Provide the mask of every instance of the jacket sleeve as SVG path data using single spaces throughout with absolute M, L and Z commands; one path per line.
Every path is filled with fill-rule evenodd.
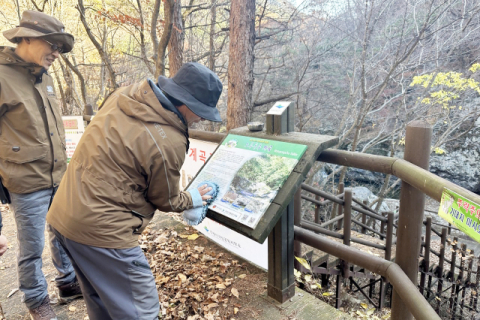
M 1 119 L 4 114 L 5 114 L 7 110 L 6 111 L 6 106 L 3 102 L 3 100 L 1 94 L 1 81 L 0 84 L 0 117 Z M 1 130 L 1 127 L 0 129 Z M 0 132 L 1 134 L 1 131 Z
M 180 191 L 180 171 L 184 159 L 178 159 L 176 152 L 170 152 L 164 151 L 154 158 L 151 164 L 147 194 L 147 199 L 161 211 L 168 212 L 180 212 L 193 207 L 192 198 L 189 192 Z

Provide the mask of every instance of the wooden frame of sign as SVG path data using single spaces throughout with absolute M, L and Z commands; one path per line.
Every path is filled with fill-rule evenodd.
M 267 209 L 254 229 L 247 226 L 226 216 L 212 210 L 208 210 L 207 217 L 224 225 L 243 235 L 260 243 L 264 242 L 292 200 L 295 193 L 305 179 L 309 171 L 322 151 L 334 145 L 338 142 L 338 138 L 330 136 L 293 132 L 281 135 L 268 135 L 264 132 L 250 132 L 247 127 L 241 127 L 230 131 L 229 133 L 243 136 L 280 141 L 299 144 L 306 145 L 307 149 Z

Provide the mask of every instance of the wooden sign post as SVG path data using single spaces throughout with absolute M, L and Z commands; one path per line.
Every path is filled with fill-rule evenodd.
M 295 291 L 294 264 L 294 196 L 321 152 L 337 143 L 339 138 L 330 136 L 293 132 L 293 120 L 294 109 L 292 103 L 280 102 L 280 108 L 276 105 L 272 109 L 279 114 L 273 114 L 270 121 L 267 114 L 267 132 L 250 131 L 247 127 L 232 129 L 190 184 L 195 186 L 203 181 L 209 180 L 217 183 L 220 187 L 219 197 L 209 206 L 208 217 L 260 243 L 268 237 L 268 296 L 282 303 L 291 298 Z M 245 179 L 245 170 L 252 167 L 251 159 L 255 162 L 269 163 L 269 161 L 291 164 L 290 173 L 283 173 L 284 180 L 273 196 L 271 191 L 260 195 L 251 190 L 247 190 L 253 183 Z M 263 184 L 256 182 L 255 188 Z M 272 134 L 267 133 L 272 128 Z

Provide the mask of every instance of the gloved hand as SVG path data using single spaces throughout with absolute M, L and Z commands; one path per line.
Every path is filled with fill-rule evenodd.
M 215 199 L 219 191 L 219 186 L 215 183 L 210 181 L 206 181 L 199 184 L 196 189 L 194 188 L 189 188 L 187 191 L 191 193 L 194 208 L 184 211 L 183 217 L 185 222 L 190 225 L 193 226 L 197 225 L 202 222 L 206 215 L 209 206 Z M 201 196 L 200 192 L 204 192 L 205 188 L 205 184 L 210 190 L 202 195 Z

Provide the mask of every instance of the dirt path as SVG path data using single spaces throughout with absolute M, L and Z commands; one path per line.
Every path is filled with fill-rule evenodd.
M 16 230 L 12 212 L 5 206 L 0 206 L 4 225 L 2 232 L 7 238 L 9 242 L 9 248 L 5 254 L 0 259 L 0 303 L 2 306 L 5 317 L 8 320 L 30 319 L 26 307 L 21 301 L 22 295 L 20 291 L 15 291 L 18 287 L 16 271 L 16 255 L 17 249 Z M 88 318 L 83 300 L 76 300 L 67 305 L 55 305 L 54 309 L 60 319 L 82 320 Z M 55 294 L 55 287 L 54 280 L 56 272 L 50 257 L 50 252 L 47 245 L 43 253 L 43 263 L 44 261 L 43 271 L 46 277 L 49 287 L 49 292 L 51 296 Z

